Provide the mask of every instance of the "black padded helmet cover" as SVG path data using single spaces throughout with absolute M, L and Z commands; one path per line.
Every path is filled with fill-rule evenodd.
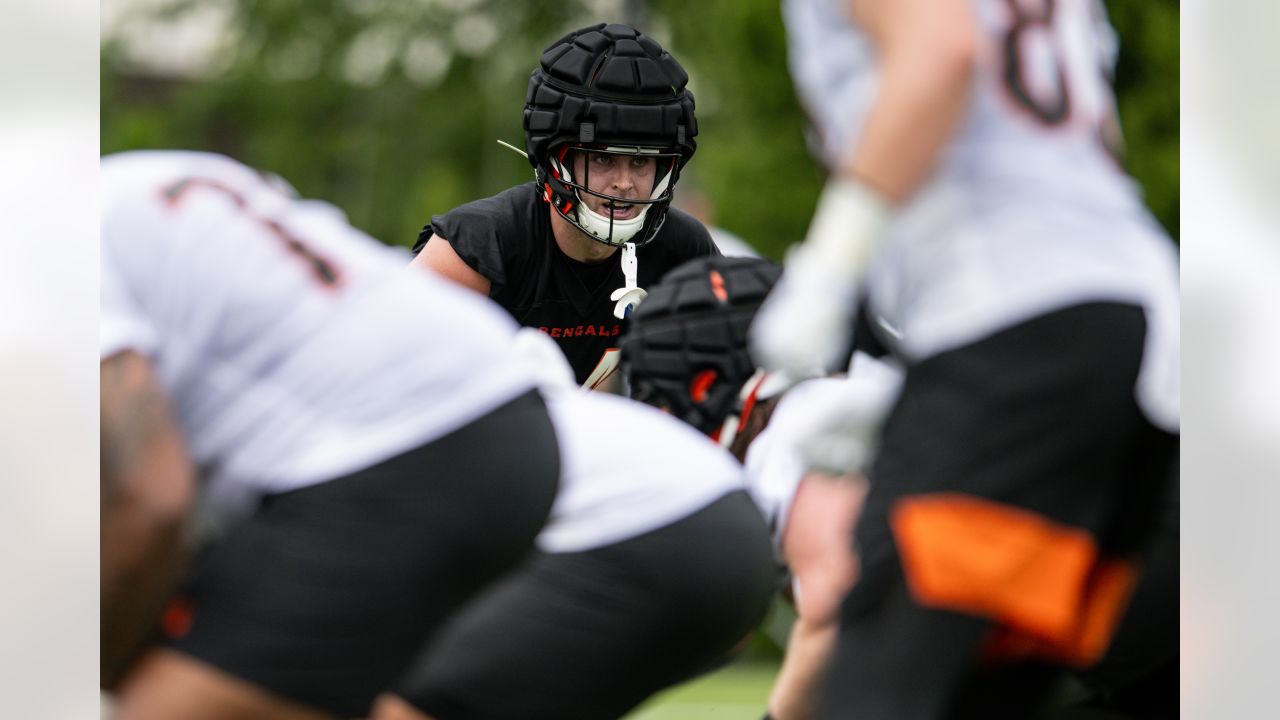
M 653 40 L 628 25 L 602 23 L 571 32 L 550 45 L 541 56 L 540 64 L 530 77 L 523 117 L 527 155 L 546 198 L 568 220 L 581 227 L 571 214 L 578 199 L 573 184 L 564 182 L 549 164 L 550 157 L 564 145 L 602 148 L 611 146 L 656 148 L 673 154 L 665 196 L 648 212 L 636 244 L 651 241 L 663 221 L 680 170 L 695 152 L 697 128 L 693 94 L 686 88 L 688 75 L 674 57 Z
M 685 88 L 689 77 L 679 63 L 655 41 L 627 25 L 602 23 L 574 31 L 551 44 L 541 56 L 540 67 L 531 74 L 523 119 L 528 157 L 535 168 L 544 163 L 554 147 L 563 143 L 636 145 L 676 149 L 685 163 L 695 153 L 697 129 L 693 95 Z
M 781 268 L 768 260 L 742 257 L 707 257 L 691 260 L 669 272 L 632 314 L 630 330 L 620 344 L 623 362 L 636 400 L 668 408 L 672 414 L 708 434 L 717 431 L 734 406 L 739 392 L 757 368 L 747 349 L 747 331 L 757 311 L 781 273 Z

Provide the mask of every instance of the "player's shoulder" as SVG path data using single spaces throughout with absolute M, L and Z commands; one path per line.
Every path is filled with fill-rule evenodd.
M 115 215 L 122 205 L 131 210 L 139 210 L 143 206 L 180 206 L 196 189 L 211 190 L 233 201 L 235 207 L 275 207 L 298 200 L 297 192 L 279 177 L 249 166 L 229 157 L 213 153 L 183 150 L 138 150 L 104 156 L 100 162 L 100 186 L 103 192 L 102 207 L 104 220 Z
M 154 254 L 160 248 L 184 247 L 186 243 L 174 239 L 175 231 L 161 229 L 162 224 L 177 221 L 167 210 L 185 206 L 191 189 L 203 185 L 215 186 L 242 198 L 250 193 L 238 189 L 255 183 L 255 171 L 225 156 L 190 151 L 149 150 L 128 152 L 104 156 L 100 162 L 100 237 L 104 252 L 108 249 L 120 259 L 127 257 L 135 259 Z
M 549 221 L 538 197 L 535 184 L 529 181 L 493 195 L 463 204 L 445 213 L 433 216 L 429 227 L 433 234 L 446 238 L 458 248 L 492 246 L 495 242 L 501 248 L 504 255 L 514 252 L 521 255 L 533 243 L 541 228 L 549 228 Z
M 468 202 L 433 217 L 433 222 L 437 224 L 470 223 L 493 227 L 522 224 L 536 206 L 537 196 L 535 184 L 530 181 L 507 189 L 494 195 Z
M 138 150 L 112 154 L 103 157 L 100 162 L 101 177 L 104 183 L 109 184 L 154 181 L 158 179 L 186 177 L 212 177 L 233 179 L 261 177 L 256 171 L 228 157 L 206 152 L 179 150 Z

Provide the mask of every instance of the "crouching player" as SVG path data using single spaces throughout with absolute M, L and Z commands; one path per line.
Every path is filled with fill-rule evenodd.
M 601 720 L 620 717 L 655 692 L 717 667 L 761 620 L 779 583 L 764 519 L 743 486 L 740 468 L 733 458 L 678 421 L 648 407 L 623 398 L 579 391 L 571 368 L 553 341 L 534 329 L 521 330 L 516 356 L 547 373 L 542 385 L 556 430 L 562 462 L 561 488 L 548 524 L 538 539 L 539 551 L 520 571 L 501 582 L 449 622 L 403 686 L 405 693 L 382 697 L 373 716 L 378 720 L 435 718 L 439 720 Z
M 101 659 L 103 688 L 118 691 L 118 719 L 196 720 L 270 717 L 287 720 L 364 716 L 378 693 L 390 688 L 444 618 L 466 599 L 527 555 L 550 510 L 558 484 L 559 463 L 555 435 L 534 377 L 506 352 L 517 327 L 493 305 L 427 273 L 406 269 L 397 253 L 352 229 L 335 207 L 298 200 L 281 184 L 224 157 L 186 152 L 138 152 L 103 159 L 101 174 Z M 186 558 L 198 517 L 225 528 L 191 567 Z M 390 322 L 405 307 L 428 308 L 410 324 Z M 190 574 L 189 588 L 161 614 L 181 577 Z M 163 624 L 168 642 L 154 643 L 150 632 Z

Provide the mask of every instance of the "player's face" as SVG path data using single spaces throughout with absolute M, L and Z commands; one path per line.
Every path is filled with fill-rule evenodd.
M 585 178 L 588 190 L 624 199 L 648 199 L 652 192 L 657 170 L 657 158 L 650 156 L 630 155 L 595 152 L 575 153 L 573 172 L 576 178 Z M 644 206 L 610 201 L 587 193 L 580 193 L 581 199 L 592 211 L 604 217 L 616 220 L 626 220 L 638 216 Z

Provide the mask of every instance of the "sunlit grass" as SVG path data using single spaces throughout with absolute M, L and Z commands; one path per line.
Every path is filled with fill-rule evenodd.
M 743 661 L 666 691 L 656 696 L 627 716 L 624 720 L 759 720 L 765 713 L 767 697 L 778 668 L 777 662 L 763 661 Z

